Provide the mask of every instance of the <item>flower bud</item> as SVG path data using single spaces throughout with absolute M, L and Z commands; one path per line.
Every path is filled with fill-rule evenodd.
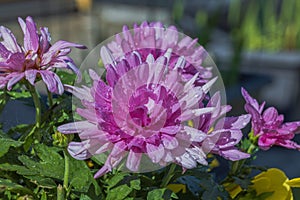
M 74 136 L 71 134 L 66 135 L 59 132 L 60 131 L 55 131 L 54 135 L 53 133 L 52 135 L 53 141 L 53 145 L 56 146 L 60 147 L 64 147 L 68 146 L 69 142 L 72 141 L 72 140 Z

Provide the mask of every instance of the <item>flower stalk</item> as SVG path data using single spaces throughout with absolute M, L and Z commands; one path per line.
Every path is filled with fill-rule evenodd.
M 174 175 L 175 170 L 176 168 L 176 164 L 172 163 L 170 166 L 170 167 L 167 173 L 164 177 L 161 184 L 161 187 L 164 188 L 167 186 Z
M 47 87 L 47 92 L 49 107 L 51 108 L 53 105 L 53 99 L 52 94 Z
M 38 93 L 35 88 L 36 87 L 32 86 L 29 82 L 27 85 L 27 87 L 33 99 L 35 107 L 36 112 L 36 116 L 35 120 L 36 118 L 35 126 L 38 128 L 40 128 L 41 124 L 41 104 Z
M 67 155 L 66 150 L 65 148 L 63 152 L 64 154 L 65 166 L 64 177 L 63 186 L 66 191 L 68 190 L 68 186 L 69 174 L 69 157 Z
M 58 185 L 57 190 L 57 200 L 65 200 L 64 194 L 64 190 L 62 186 L 60 185 Z

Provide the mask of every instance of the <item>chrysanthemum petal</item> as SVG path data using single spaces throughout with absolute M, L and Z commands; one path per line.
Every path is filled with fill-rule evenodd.
M 235 161 L 248 158 L 250 157 L 250 154 L 245 153 L 240 151 L 236 149 L 228 149 L 230 150 L 225 150 L 221 152 L 221 156 L 222 156 L 227 159 L 233 161 Z
M 31 69 L 33 70 L 27 70 L 25 71 L 25 75 L 26 79 L 30 82 L 31 85 L 34 85 L 37 73 L 37 70 Z
M 13 85 L 14 85 L 24 77 L 24 73 L 13 73 L 15 74 L 11 74 L 10 77 L 11 77 L 8 82 L 7 85 L 7 89 L 10 90 L 11 90 Z
M 164 148 L 161 144 L 158 146 L 152 145 L 154 144 L 147 143 L 146 146 L 147 150 L 147 154 L 153 163 L 157 163 L 163 158 L 164 154 Z
M 33 17 L 28 16 L 26 19 L 26 25 L 25 32 L 23 28 L 22 28 L 24 32 L 24 47 L 26 51 L 30 51 L 31 50 L 35 52 L 37 52 L 37 51 L 39 47 L 39 37 L 37 32 L 37 28 L 35 23 L 32 18 Z M 21 27 L 23 27 L 22 23 L 20 23 Z
M 15 37 L 10 30 L 2 26 L 0 26 L 0 34 L 3 39 L 2 44 L 10 51 L 14 53 L 21 52 L 21 49 L 17 42 L 16 38 Z
M 92 127 L 94 127 L 94 125 L 87 121 L 80 121 L 78 122 L 74 122 L 62 125 L 58 127 L 58 131 L 62 133 L 67 134 L 77 133 L 83 131 Z
M 42 70 L 38 72 L 41 76 L 43 81 L 47 87 L 50 92 L 57 92 L 57 84 L 55 79 L 53 75 L 54 73 L 50 71 Z
M 139 169 L 141 159 L 142 155 L 141 153 L 135 153 L 134 151 L 130 150 L 128 156 L 126 164 L 126 167 L 130 170 L 134 172 L 138 171 Z
M 88 148 L 84 145 L 86 145 L 85 142 L 70 142 L 68 147 L 68 151 L 72 157 L 73 157 L 79 160 L 83 160 L 87 159 L 91 157 L 91 155 L 88 150 Z

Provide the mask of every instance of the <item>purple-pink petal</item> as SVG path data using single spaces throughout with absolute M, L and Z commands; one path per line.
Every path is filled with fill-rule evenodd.
M 222 156 L 227 159 L 232 161 L 236 161 L 249 158 L 250 156 L 251 155 L 240 151 L 236 149 L 231 149 L 227 150 L 221 151 L 221 156 Z
M 15 37 L 10 30 L 2 26 L 0 26 L 0 35 L 3 39 L 2 44 L 10 51 L 14 53 L 21 52 L 21 49 L 17 42 L 16 38 Z
M 40 48 L 41 52 L 44 52 L 48 51 L 49 47 L 50 47 L 50 43 L 51 39 L 50 34 L 47 27 L 41 27 L 40 29 L 41 35 L 40 44 Z
M 56 92 L 57 89 L 56 80 L 54 79 L 53 72 L 49 71 L 39 71 L 39 73 L 41 76 L 43 81 L 46 85 L 49 91 L 52 92 Z
M 31 85 L 34 85 L 36 77 L 38 71 L 34 69 L 30 70 L 26 70 L 25 73 L 25 77 L 29 82 Z
M 24 77 L 24 73 L 16 73 L 8 75 L 11 77 L 7 83 L 7 89 L 10 90 L 11 90 L 13 85 L 14 85 Z
M 7 49 L 1 42 L 0 44 L 0 57 L 3 59 L 8 59 L 10 54 L 13 53 Z
M 35 52 L 37 52 L 37 51 L 39 47 L 39 37 L 37 32 L 37 28 L 35 23 L 32 18 L 30 16 L 26 18 L 26 26 L 24 34 L 24 47 L 26 51 L 30 51 L 31 50 Z
M 128 156 L 127 162 L 126 163 L 126 167 L 130 170 L 134 172 L 138 171 L 139 169 L 141 159 L 142 155 L 142 153 L 135 153 L 134 151 L 130 150 Z
M 300 122 L 294 122 L 284 123 L 284 116 L 279 114 L 275 107 L 270 107 L 263 111 L 264 103 L 260 106 L 259 106 L 257 101 L 250 96 L 245 89 L 242 89 L 242 92 L 245 99 L 246 100 L 245 109 L 248 113 L 252 115 L 252 127 L 254 134 L 258 136 L 258 146 L 262 149 L 266 150 L 270 148 L 274 145 L 282 146 L 283 147 L 293 149 L 299 149 L 299 145 L 292 141 L 294 135 L 298 133 L 300 129 Z
M 70 142 L 68 146 L 68 152 L 69 152 L 71 156 L 79 160 L 83 160 L 87 159 L 91 157 L 91 153 L 90 155 L 88 148 L 86 146 L 86 142 Z
M 74 122 L 62 125 L 58 127 L 58 131 L 65 134 L 71 134 L 80 132 L 90 128 L 93 127 L 93 124 L 89 123 L 91 122 L 85 121 L 82 121 L 78 122 Z

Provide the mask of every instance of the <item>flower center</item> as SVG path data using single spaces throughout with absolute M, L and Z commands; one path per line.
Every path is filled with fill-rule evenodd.
M 35 69 L 39 70 L 41 68 L 40 63 L 41 65 L 41 60 L 38 54 L 39 53 L 35 53 L 31 50 L 29 50 L 25 55 L 25 60 L 23 66 L 23 71 L 24 71 L 28 69 Z

